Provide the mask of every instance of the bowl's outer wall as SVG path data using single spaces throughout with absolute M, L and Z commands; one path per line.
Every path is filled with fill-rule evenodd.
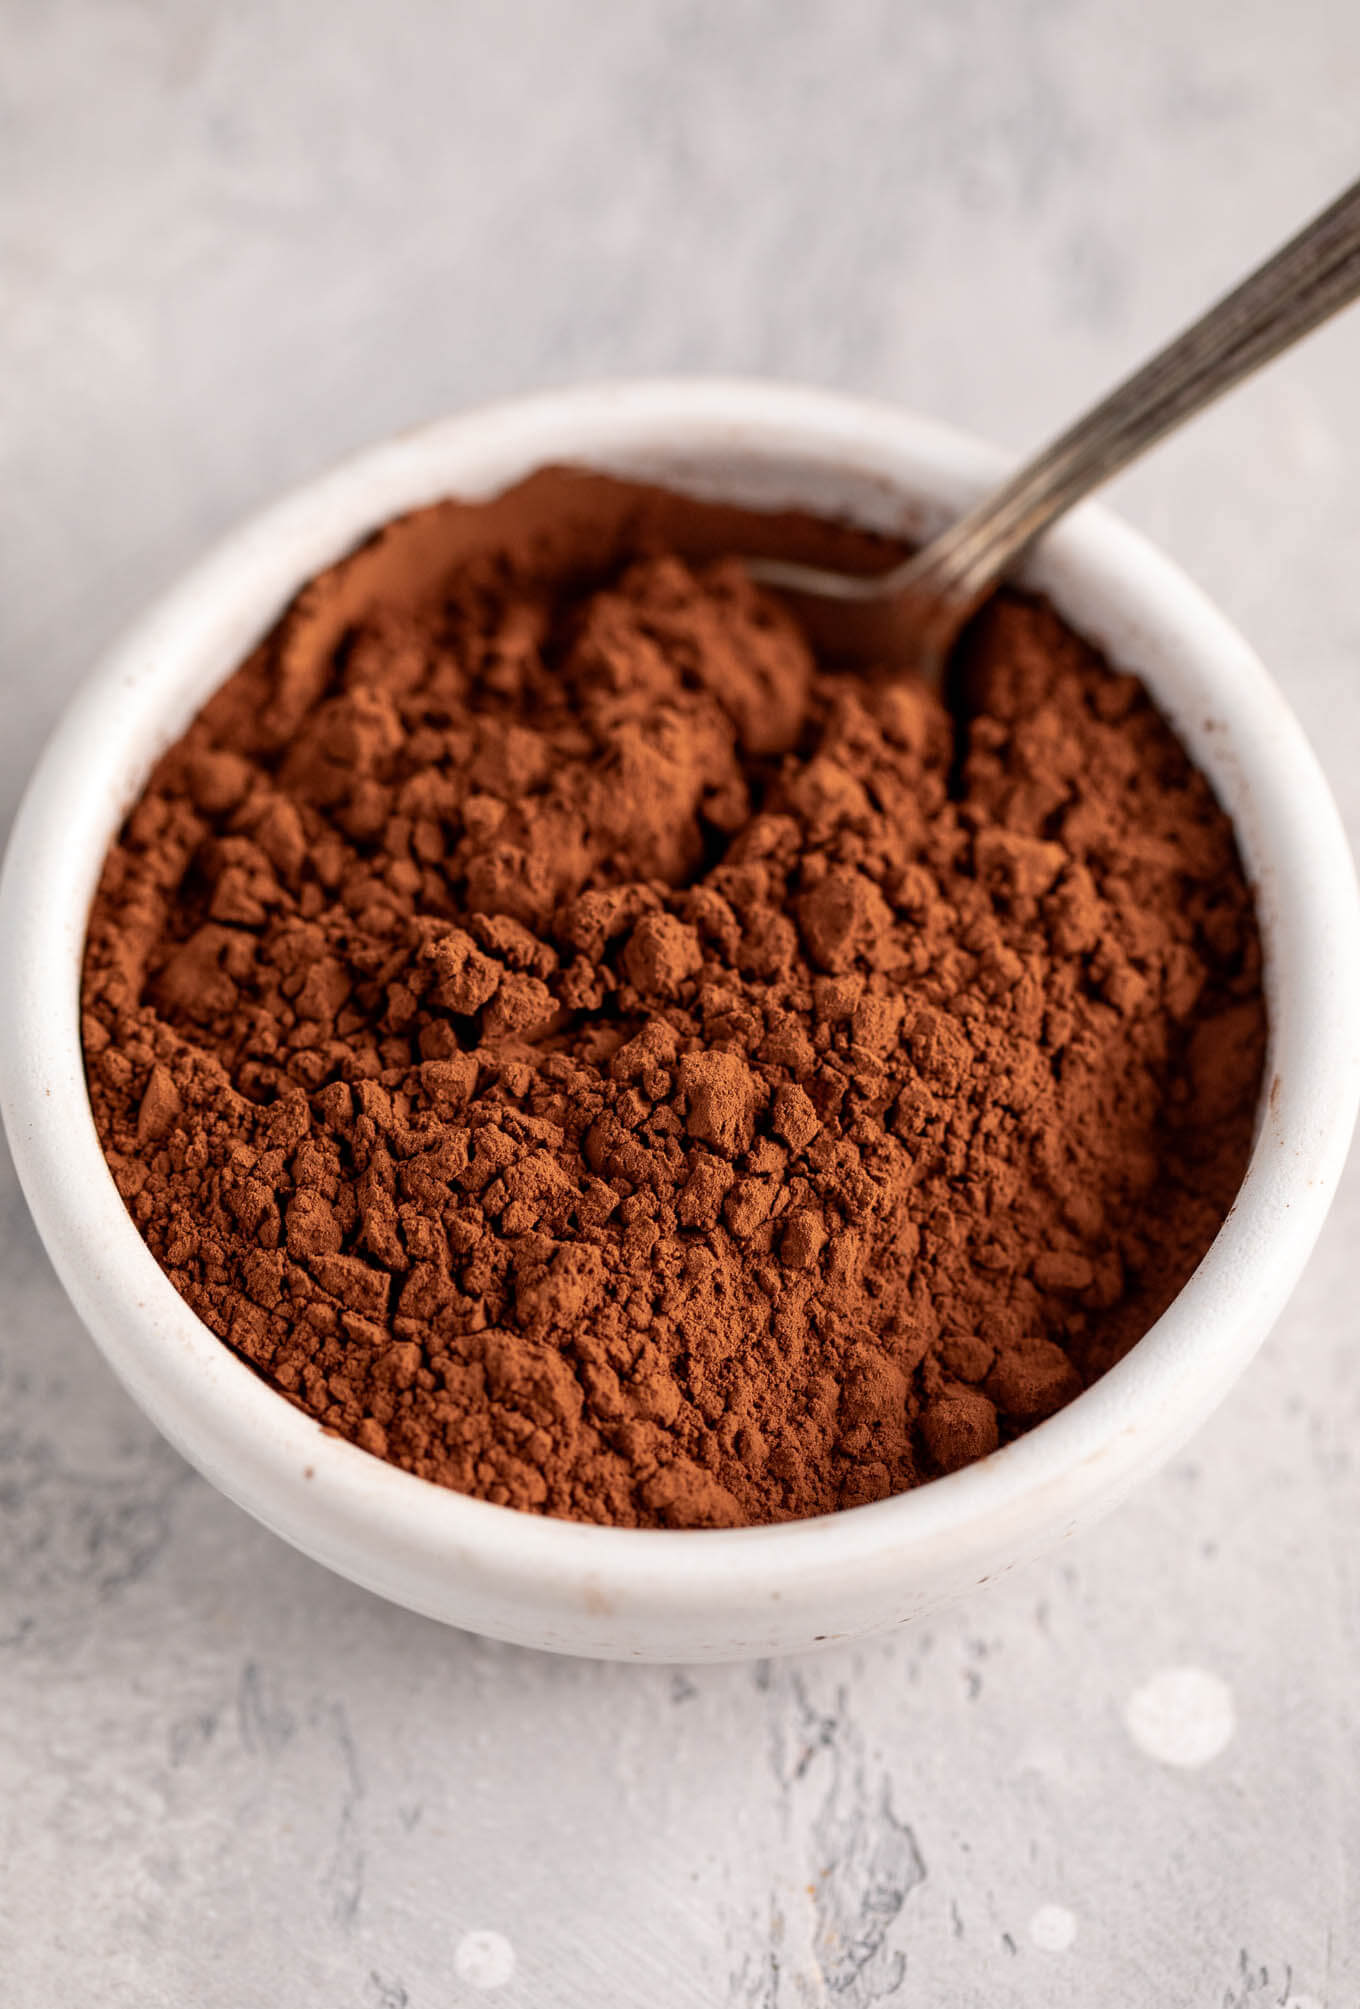
M 796 505 L 889 530 L 925 535 L 979 493 L 1005 466 L 992 450 L 902 412 L 792 387 L 706 381 L 603 386 L 495 406 L 382 445 L 266 511 L 216 550 L 117 647 L 71 706 L 37 768 L 13 831 L 0 898 L 8 982 L 0 996 L 0 1098 L 20 1177 L 48 1251 L 80 1315 L 136 1401 L 197 1468 L 248 1511 L 328 1567 L 429 1616 L 529 1646 L 621 1658 L 712 1660 L 777 1653 L 901 1623 L 1015 1566 L 1107 1508 L 1175 1449 L 1213 1407 L 1269 1329 L 1305 1262 L 1344 1164 L 1360 1088 L 1360 911 L 1348 848 L 1322 775 L 1283 700 L 1243 640 L 1171 564 L 1102 512 L 1087 507 L 1049 536 L 1027 575 L 1120 664 L 1141 674 L 1231 811 L 1257 894 L 1267 957 L 1272 1052 L 1252 1166 L 1232 1215 L 1194 1279 L 1129 1357 L 1066 1411 L 980 1464 L 893 1501 L 782 1528 L 687 1534 L 601 1529 L 525 1516 L 433 1488 L 331 1437 L 267 1388 L 190 1314 L 141 1241 L 113 1185 L 93 1131 L 79 1048 L 78 975 L 88 903 L 106 846 L 154 760 L 310 575 L 393 514 L 447 494 L 486 497 L 548 461 L 572 461 L 761 506 Z

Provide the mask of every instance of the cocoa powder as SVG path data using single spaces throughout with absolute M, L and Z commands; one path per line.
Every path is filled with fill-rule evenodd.
M 748 516 L 600 477 L 550 470 L 488 506 L 442 505 L 400 521 L 312 584 L 162 760 L 110 852 L 91 915 L 84 978 L 84 1043 L 98 1135 L 133 1218 L 175 1287 L 216 1334 L 325 1427 L 427 1479 L 522 1509 L 626 1525 L 697 1527 L 781 1520 L 882 1498 L 983 1455 L 1055 1411 L 1126 1352 L 1195 1269 L 1230 1205 L 1248 1155 L 1265 1038 L 1257 931 L 1228 820 L 1137 682 L 1114 671 L 1043 603 L 1003 594 L 970 639 L 966 757 L 943 708 L 917 684 L 837 667 L 721 552 L 766 547 L 847 564 L 874 556 L 870 539 L 803 519 Z

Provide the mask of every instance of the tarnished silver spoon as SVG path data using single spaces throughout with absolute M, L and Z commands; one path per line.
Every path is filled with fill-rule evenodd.
M 947 657 L 963 625 L 1014 562 L 1053 521 L 1170 431 L 1346 306 L 1360 294 L 1360 183 L 1354 185 L 1220 301 L 944 532 L 906 560 L 877 575 L 858 576 L 764 557 L 744 561 L 753 579 L 788 593 L 891 610 L 894 653 L 939 687 Z

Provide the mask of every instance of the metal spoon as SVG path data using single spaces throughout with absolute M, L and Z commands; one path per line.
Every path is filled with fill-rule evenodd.
M 857 576 L 774 559 L 749 558 L 746 567 L 757 582 L 814 599 L 831 599 L 891 611 L 894 648 L 938 688 L 958 631 L 1018 557 L 1053 521 L 1172 429 L 1346 306 L 1360 294 L 1360 185 L 1359 181 L 1212 308 L 972 509 L 917 553 L 880 575 Z

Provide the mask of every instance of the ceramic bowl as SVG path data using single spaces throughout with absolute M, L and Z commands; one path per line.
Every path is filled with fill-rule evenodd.
M 822 1518 L 768 1528 L 694 1532 L 616 1530 L 540 1518 L 443 1491 L 332 1437 L 272 1391 L 202 1325 L 164 1277 L 129 1219 L 101 1155 L 87 1098 L 78 1035 L 78 977 L 87 909 L 105 849 L 156 757 L 310 576 L 394 514 L 446 495 L 483 499 L 545 463 L 574 462 L 755 506 L 797 506 L 893 532 L 928 534 L 998 477 L 1002 455 L 899 409 L 760 382 L 621 383 L 550 393 L 458 416 L 377 446 L 269 508 L 219 546 L 115 648 L 71 705 L 37 768 L 13 832 L 1 892 L 0 1097 L 18 1170 L 42 1238 L 79 1314 L 132 1396 L 185 1457 L 235 1502 L 318 1561 L 389 1599 L 459 1627 L 544 1649 L 617 1658 L 700 1660 L 769 1655 L 901 1625 L 1003 1573 L 1094 1519 L 1170 1455 L 1213 1408 L 1263 1339 L 1300 1274 L 1338 1183 L 1360 1088 L 1360 931 L 1353 866 L 1326 782 L 1283 698 L 1242 638 L 1173 564 L 1099 508 L 1084 508 L 1048 537 L 1026 573 L 1077 627 L 1145 681 L 1229 809 L 1256 892 L 1266 955 L 1271 1047 L 1254 1151 L 1237 1203 L 1195 1276 L 1122 1363 L 1058 1415 L 981 1462 L 906 1495 Z

